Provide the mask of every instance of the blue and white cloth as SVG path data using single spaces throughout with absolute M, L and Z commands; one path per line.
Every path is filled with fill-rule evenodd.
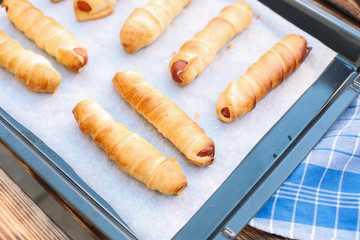
M 324 136 L 292 174 L 275 193 L 255 217 L 250 221 L 250 225 L 268 232 L 291 238 L 300 239 L 360 239 L 360 114 L 360 96 L 358 96 L 327 132 Z

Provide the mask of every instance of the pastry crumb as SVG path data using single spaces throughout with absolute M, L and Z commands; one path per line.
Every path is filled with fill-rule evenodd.
M 226 49 L 228 50 L 232 48 L 233 46 L 233 44 L 228 44 L 230 45 L 227 45 Z
M 198 112 L 196 112 L 194 118 L 196 121 L 200 119 L 200 113 Z
M 174 57 L 176 54 L 176 52 L 172 52 L 171 55 L 171 57 Z
M 260 15 L 258 15 L 257 14 L 256 19 L 259 19 L 260 17 Z

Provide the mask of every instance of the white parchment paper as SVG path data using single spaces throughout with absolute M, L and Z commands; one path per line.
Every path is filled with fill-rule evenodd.
M 172 81 L 168 67 L 172 54 L 178 51 L 182 44 L 199 31 L 226 6 L 236 1 L 228 0 L 194 0 L 168 27 L 164 33 L 151 45 L 132 55 L 127 54 L 120 44 L 119 35 L 122 24 L 135 8 L 144 5 L 148 0 L 127 1 L 119 0 L 115 5 L 116 11 L 111 15 L 102 19 L 80 23 L 76 21 L 71 0 L 64 1 L 55 4 L 48 0 L 31 0 L 32 3 L 76 35 L 77 39 L 89 49 L 89 64 L 83 72 L 77 74 L 70 71 L 28 39 L 8 21 L 4 9 L 0 10 L 0 29 L 19 42 L 26 48 L 45 56 L 61 74 L 63 79 L 54 95 L 36 93 L 29 90 L 4 68 L 0 68 L 0 106 L 13 117 L 39 137 L 65 160 L 87 184 L 106 200 L 130 227 L 142 239 L 169 239 L 180 229 L 223 182 L 264 134 L 268 131 L 319 76 L 337 54 L 315 39 L 289 23 L 255 0 L 246 0 L 254 8 L 254 17 L 250 27 L 230 41 L 227 46 L 219 52 L 216 58 L 198 78 L 188 86 L 182 87 Z M 190 184 L 180 196 L 166 196 L 146 188 L 144 184 L 134 179 L 119 169 L 91 139 L 80 131 L 72 115 L 72 110 L 78 102 L 85 99 L 93 99 L 99 102 L 117 121 L 127 125 L 129 129 L 137 133 L 152 144 L 167 157 L 174 157 L 179 161 Z M 188 163 L 183 155 L 149 123 L 119 96 L 111 83 L 116 71 L 137 70 L 157 88 L 175 102 L 196 121 L 215 142 L 216 148 L 215 164 L 208 167 L 200 168 Z M 230 82 L 245 73 L 246 69 L 277 42 L 291 32 L 304 36 L 313 50 L 300 68 L 280 86 L 259 103 L 255 110 L 233 123 L 229 124 L 222 123 L 216 115 L 215 106 L 219 95 Z

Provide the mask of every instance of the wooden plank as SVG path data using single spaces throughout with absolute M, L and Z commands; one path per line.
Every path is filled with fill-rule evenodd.
M 358 20 L 356 19 L 354 15 L 353 15 L 348 12 L 344 13 L 346 12 L 339 10 L 339 5 L 335 5 L 328 0 L 307 0 L 311 3 L 327 12 L 331 14 L 345 23 L 359 31 L 360 31 L 360 19 Z M 337 2 L 350 2 L 350 1 L 354 2 L 355 0 L 348 0 L 344 1 L 340 0 Z M 357 0 L 355 1 L 360 1 L 360 0 Z M 330 1 L 334 1 L 335 0 L 333 0 Z M 354 8 L 355 10 L 355 5 Z M 360 6 L 359 9 L 360 11 Z
M 290 240 L 289 238 L 285 238 L 277 235 L 268 233 L 247 225 L 242 231 L 235 239 L 238 240 L 249 240 L 253 239 L 262 240 Z
M 104 240 L 108 239 L 100 230 L 96 228 L 85 218 L 80 214 L 79 214 L 75 208 L 74 208 L 64 199 L 56 192 L 51 188 L 50 188 L 46 182 L 45 182 L 36 174 L 20 159 L 12 152 L 10 148 L 8 148 L 5 144 L 0 141 L 0 146 L 4 147 L 4 148 L 33 178 L 48 192 L 50 196 L 52 196 L 55 201 L 60 204 L 69 215 L 77 222 L 95 239 Z M 0 240 L 2 240 L 1 236 L 0 235 Z
M 360 22 L 360 0 L 323 0 L 327 2 L 328 2 L 336 7 L 345 13 L 349 15 L 359 22 Z
M 2 169 L 0 169 L 0 239 L 16 240 L 21 239 L 60 239 L 67 240 L 71 238 L 53 222 L 30 198 L 21 190 L 19 186 L 10 179 Z

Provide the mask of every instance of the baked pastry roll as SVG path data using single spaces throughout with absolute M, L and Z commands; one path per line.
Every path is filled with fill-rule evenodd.
M 31 90 L 38 92 L 54 93 L 54 92 L 61 81 L 61 75 L 52 67 L 50 62 L 42 56 L 35 53 L 29 50 L 25 50 L 20 44 L 20 43 L 12 39 L 6 35 L 6 33 L 0 30 L 0 65 L 4 67 L 11 72 L 22 82 Z
M 307 41 L 302 37 L 295 34 L 290 34 L 281 41 L 276 44 L 254 64 L 247 70 L 245 74 L 229 84 L 227 88 L 219 96 L 216 108 L 217 113 L 220 119 L 225 122 L 232 122 L 241 116 L 247 113 L 253 109 L 258 101 L 262 99 L 273 89 L 280 85 L 283 81 L 286 78 L 296 70 L 304 60 L 311 49 L 307 47 Z
M 87 49 L 78 42 L 73 34 L 69 33 L 64 27 L 57 23 L 51 18 L 45 16 L 40 10 L 36 8 L 29 2 L 25 0 L 3 0 L 1 6 L 6 8 L 8 19 L 15 24 L 18 29 L 24 32 L 27 37 L 35 41 L 38 47 L 42 48 L 52 56 L 56 57 L 57 61 L 65 65 L 75 72 L 79 72 L 84 69 L 88 61 L 88 54 Z
M 186 85 L 193 81 L 195 77 L 201 74 L 209 63 L 214 59 L 218 51 L 230 40 L 236 35 L 248 27 L 253 17 L 253 11 L 250 5 L 244 2 L 236 2 L 226 7 L 220 12 L 219 16 L 211 20 L 205 28 L 199 32 L 190 40 L 185 43 L 180 49 L 178 53 L 174 55 L 169 65 L 169 67 L 173 80 L 182 85 Z
M 130 16 L 125 22 L 121 30 L 120 35 L 120 40 L 124 48 L 130 53 L 134 53 L 141 48 L 150 44 L 159 36 L 172 21 L 182 10 L 185 6 L 191 3 L 191 0 L 152 0 L 143 7 L 137 8 L 134 11 Z
M 196 123 L 183 111 L 177 105 L 156 89 L 139 73 L 134 71 L 126 71 L 117 73 L 113 79 L 113 83 L 116 89 L 122 97 L 126 100 L 141 114 L 152 124 L 157 128 L 159 132 L 167 138 L 186 156 L 187 160 L 199 166 L 210 165 L 214 159 L 215 147 L 214 143 Z
M 79 22 L 84 21 L 97 19 L 102 18 L 110 14 L 115 10 L 113 6 L 116 2 L 116 0 L 74 0 L 74 9 L 77 19 Z
M 77 104 L 73 111 L 74 117 L 79 125 L 80 129 L 84 134 L 89 135 L 94 139 L 95 143 L 104 149 L 112 160 L 114 160 L 119 167 L 133 177 L 145 183 L 148 189 L 156 190 L 167 195 L 179 194 L 187 187 L 187 180 L 178 162 L 173 158 L 166 158 L 149 143 L 134 132 L 129 131 L 125 125 L 115 122 L 112 116 L 103 109 L 100 104 L 92 100 L 85 100 Z

